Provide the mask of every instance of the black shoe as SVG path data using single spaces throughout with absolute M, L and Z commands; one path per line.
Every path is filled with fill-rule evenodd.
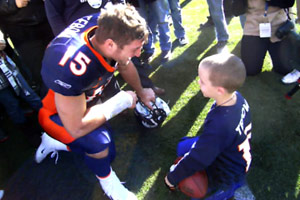
M 214 23 L 211 16 L 209 16 L 208 15 L 207 20 L 205 23 L 201 23 L 199 28 L 198 31 L 200 31 L 205 28 L 208 28 L 214 26 Z
M 219 41 L 216 46 L 217 50 L 217 53 L 228 53 L 229 51 L 227 45 L 228 41 Z
M 189 41 L 188 41 L 187 37 L 180 37 L 182 38 L 178 38 L 178 41 L 181 46 L 183 46 L 187 44 L 188 44 Z
M 143 63 L 142 66 L 144 69 L 152 69 L 152 66 L 148 63 Z
M 152 88 L 155 94 L 158 95 L 164 95 L 165 93 L 165 89 L 154 86 L 153 88 Z
M 172 55 L 171 50 L 163 50 L 160 56 L 161 56 L 161 63 L 163 64 L 169 61 L 170 60 Z
M 140 57 L 141 62 L 144 63 L 148 64 L 152 61 L 154 53 L 151 53 L 143 52 L 141 56 Z
M 150 69 L 153 67 L 148 63 L 142 62 L 140 57 L 134 57 L 131 59 L 136 68 L 138 69 L 139 68 Z

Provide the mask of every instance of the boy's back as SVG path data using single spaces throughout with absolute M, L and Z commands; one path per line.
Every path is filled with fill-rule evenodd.
M 204 124 L 203 131 L 198 141 L 202 141 L 199 145 L 205 148 L 205 154 L 210 154 L 211 157 L 217 157 L 212 163 L 206 163 L 209 165 L 208 170 L 212 171 L 216 170 L 216 172 L 213 179 L 222 182 L 227 183 L 239 181 L 239 179 L 243 179 L 249 168 L 251 161 L 250 145 L 249 140 L 251 137 L 251 118 L 249 105 L 239 92 L 236 92 L 236 97 L 237 99 L 235 105 L 229 106 L 219 106 L 213 105 L 211 110 L 208 114 Z M 195 148 L 199 146 L 197 141 Z

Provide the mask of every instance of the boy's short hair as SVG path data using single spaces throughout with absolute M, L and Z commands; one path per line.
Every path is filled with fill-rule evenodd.
M 98 19 L 98 27 L 96 31 L 96 38 L 99 43 L 103 44 L 107 39 L 111 39 L 122 49 L 126 45 L 130 43 L 135 40 L 142 40 L 146 41 L 148 37 L 148 31 L 146 21 L 142 18 L 134 7 L 128 4 L 126 5 L 121 4 L 117 4 L 106 9 L 102 9 L 100 15 Z
M 241 59 L 238 57 L 232 54 L 216 54 L 205 58 L 200 62 L 199 67 L 202 66 L 210 70 L 209 77 L 209 79 L 211 82 L 213 86 L 219 86 L 224 88 L 230 93 L 235 91 L 242 86 L 245 81 L 246 77 L 246 72 L 245 67 Z

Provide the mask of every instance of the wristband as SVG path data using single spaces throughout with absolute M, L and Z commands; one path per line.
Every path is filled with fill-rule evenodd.
M 126 92 L 124 91 L 120 91 L 120 92 L 99 106 L 101 106 L 101 112 L 105 117 L 107 122 L 109 120 L 124 110 L 132 106 L 133 100 L 132 96 Z

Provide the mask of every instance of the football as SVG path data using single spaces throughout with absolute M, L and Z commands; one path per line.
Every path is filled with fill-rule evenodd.
M 201 198 L 205 196 L 207 191 L 208 185 L 208 179 L 205 171 L 199 171 L 201 172 L 197 172 L 193 175 L 189 177 L 188 177 L 180 182 L 179 182 L 178 186 L 179 190 L 188 196 L 192 197 L 193 198 Z

